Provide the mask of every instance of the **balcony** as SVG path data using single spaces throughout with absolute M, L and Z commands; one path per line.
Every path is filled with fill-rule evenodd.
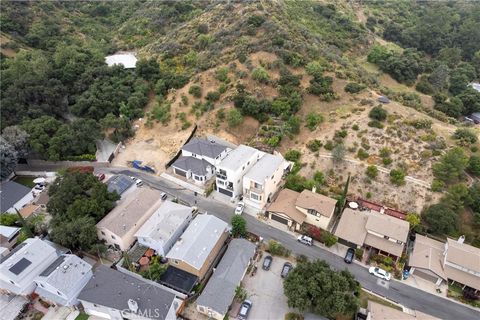
M 222 174 L 217 172 L 216 175 L 217 178 L 223 180 L 227 180 L 227 178 L 226 174 Z

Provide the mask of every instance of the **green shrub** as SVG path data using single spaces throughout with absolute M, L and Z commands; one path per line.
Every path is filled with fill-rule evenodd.
M 229 70 L 228 67 L 222 67 L 218 69 L 217 69 L 215 73 L 215 77 L 218 81 L 222 82 L 226 82 L 225 83 L 229 81 L 228 74 Z
M 472 144 L 476 143 L 478 140 L 478 138 L 476 134 L 473 130 L 465 128 L 458 128 L 455 132 L 452 137 L 456 140 L 458 144 L 466 146 Z
M 280 243 L 272 239 L 268 241 L 268 245 L 267 252 L 268 252 L 273 255 L 282 256 L 286 257 L 290 256 L 291 252 L 291 251 L 287 249 Z
M 316 129 L 318 125 L 324 121 L 323 115 L 319 113 L 315 112 L 311 112 L 309 113 L 308 113 L 305 119 L 306 121 L 306 127 L 310 129 L 312 131 Z
M 286 314 L 284 319 L 287 320 L 304 320 L 304 316 L 301 314 L 293 312 L 290 312 Z
M 378 169 L 375 165 L 371 165 L 366 168 L 366 174 L 369 178 L 374 179 L 378 176 Z
M 359 248 L 355 249 L 355 258 L 360 261 L 361 261 L 364 253 L 364 250 L 362 248 Z
M 344 90 L 349 93 L 357 93 L 361 91 L 366 88 L 366 86 L 362 84 L 354 83 L 349 83 L 345 86 Z
M 435 192 L 439 192 L 443 190 L 445 188 L 445 184 L 444 182 L 437 179 L 434 179 L 432 182 L 431 186 L 431 190 Z
M 359 130 L 359 126 L 356 124 L 355 123 L 352 127 L 352 130 L 358 131 Z
M 387 111 L 380 106 L 376 106 L 371 109 L 369 113 L 369 117 L 374 120 L 380 121 L 384 121 L 387 117 L 388 114 Z
M 322 146 L 322 142 L 320 140 L 314 139 L 315 140 L 311 140 L 307 143 L 307 147 L 310 151 L 315 152 L 319 150 Z
M 63 160 L 76 161 L 96 161 L 96 155 L 94 154 L 83 154 L 81 155 L 64 157 Z
M 390 165 L 393 161 L 391 158 L 387 157 L 382 159 L 382 163 L 386 166 Z
M 241 113 L 238 109 L 234 108 L 233 108 L 229 110 L 227 115 L 226 118 L 229 126 L 231 127 L 235 127 L 239 125 L 244 121 L 243 117 Z
M 394 184 L 395 185 L 400 186 L 405 184 L 405 179 L 406 173 L 401 169 L 392 169 L 390 172 L 390 182 Z
M 297 150 L 292 150 L 294 149 L 287 151 L 287 153 L 285 155 L 285 159 L 289 161 L 295 162 L 299 161 L 299 160 L 301 156 L 301 152 Z
M 422 118 L 423 119 L 415 119 L 407 121 L 406 123 L 412 126 L 417 129 L 430 129 L 432 124 L 432 122 L 431 120 Z
M 364 149 L 360 148 L 357 152 L 357 156 L 360 160 L 364 160 L 368 158 L 369 156 L 369 155 Z
M 265 84 L 269 82 L 270 78 L 268 72 L 262 67 L 257 67 L 259 68 L 255 68 L 252 72 L 252 78 L 257 81 Z
M 314 181 L 321 185 L 322 183 L 323 185 L 325 181 L 324 174 L 322 172 L 317 170 L 314 174 L 314 178 L 313 176 Z
M 272 147 L 277 147 L 279 145 L 281 140 L 279 136 L 274 136 L 272 137 L 267 140 L 267 144 L 271 146 Z
M 217 112 L 216 115 L 217 119 L 222 120 L 224 120 L 226 116 L 225 114 L 225 110 L 224 108 L 220 108 Z
M 338 240 L 336 236 L 329 232 L 325 231 L 326 232 L 322 232 L 322 239 L 324 243 L 327 247 L 330 247 L 337 243 L 337 239 Z
M 373 120 L 368 122 L 368 126 L 371 127 L 382 129 L 384 128 L 384 126 L 380 121 L 376 120 Z
M 384 158 L 388 158 L 391 154 L 391 149 L 387 147 L 383 147 L 380 151 L 379 153 L 380 157 Z
M 201 98 L 202 94 L 202 88 L 200 86 L 196 85 L 192 85 L 189 89 L 189 94 L 190 94 L 196 98 Z
M 211 91 L 213 92 L 208 92 L 205 98 L 209 101 L 214 102 L 219 100 L 221 95 L 220 92 L 216 91 Z

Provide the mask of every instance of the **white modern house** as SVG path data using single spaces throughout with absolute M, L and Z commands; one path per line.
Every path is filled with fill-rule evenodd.
M 176 320 L 176 312 L 181 305 L 179 301 L 172 292 L 167 291 L 155 282 L 146 280 L 140 277 L 136 277 L 101 265 L 95 271 L 90 280 L 79 294 L 78 299 L 81 303 L 85 311 L 88 315 L 102 318 L 115 320 L 132 319 L 138 320 L 151 319 Z
M 0 246 L 8 249 L 8 250 L 12 249 L 15 244 L 16 244 L 21 228 L 0 225 Z
M 0 197 L 1 199 L 0 204 L 0 208 L 1 212 L 15 213 L 16 211 L 21 209 L 33 200 L 34 196 L 32 190 L 16 182 L 12 181 L 5 181 L 0 184 Z
M 19 245 L 8 254 L 0 259 L 0 288 L 18 295 L 28 295 L 34 291 L 36 286 L 34 279 L 56 260 L 58 256 L 56 249 L 45 242 L 38 238 L 29 238 Z
M 140 228 L 135 235 L 139 243 L 156 251 L 157 255 L 165 256 L 185 230 L 192 219 L 192 208 L 169 201 L 165 201 Z
M 243 145 L 239 145 L 236 149 L 232 150 L 216 167 L 216 191 L 231 198 L 236 198 L 243 194 L 243 176 L 263 157 L 265 153 L 251 147 Z
M 40 296 L 49 301 L 51 301 L 64 306 L 73 306 L 79 304 L 77 297 L 83 288 L 88 282 L 92 276 L 92 266 L 77 256 L 71 254 L 67 254 L 59 257 L 49 266 L 36 277 L 34 281 L 37 285 L 35 292 Z
M 181 148 L 182 155 L 171 165 L 175 174 L 202 185 L 211 178 L 212 178 L 215 173 L 215 166 L 223 160 L 231 149 L 219 143 L 205 139 L 199 138 L 193 138 Z
M 257 162 L 253 166 L 243 177 L 243 199 L 246 205 L 259 210 L 263 209 L 267 203 L 271 202 L 272 198 L 277 191 L 284 174 L 291 164 L 280 155 L 264 154 L 262 158 Z

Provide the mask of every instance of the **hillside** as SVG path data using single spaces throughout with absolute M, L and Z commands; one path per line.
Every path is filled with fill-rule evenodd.
M 480 94 L 468 87 L 468 83 L 478 80 L 480 72 L 480 8 L 473 3 L 443 4 L 417 4 L 413 2 L 289 1 L 263 1 L 245 2 L 186 1 L 180 2 L 133 1 L 129 2 L 6 2 L 1 13 L 2 128 L 19 124 L 30 134 L 29 145 L 37 153 L 50 160 L 88 157 L 94 147 L 94 139 L 106 134 L 115 141 L 124 141 L 126 147 L 115 160 L 115 165 L 123 165 L 135 158 L 151 163 L 160 171 L 197 124 L 199 134 L 214 134 L 237 143 L 250 144 L 266 151 L 299 151 L 298 172 L 289 177 L 294 189 L 302 189 L 316 184 L 320 192 L 338 195 L 351 173 L 350 195 L 368 198 L 405 211 L 420 213 L 425 208 L 452 194 L 451 188 L 460 184 L 474 193 L 472 179 L 480 170 L 469 167 L 469 175 L 464 174 L 468 163 L 461 164 L 458 175 L 448 179 L 432 169 L 452 147 L 459 145 L 467 159 L 476 159 L 478 152 L 478 128 L 463 128 L 462 117 L 480 109 Z M 478 240 L 477 205 L 463 198 L 464 207 L 457 208 L 460 224 L 451 234 L 465 232 L 469 241 Z M 135 51 L 140 59 L 135 71 L 106 67 L 102 57 L 120 50 Z M 376 118 L 369 113 L 375 108 L 385 110 L 385 117 Z M 392 101 L 379 108 L 378 96 L 387 96 Z M 377 166 L 375 175 L 369 166 Z M 70 141 L 80 142 L 72 148 Z

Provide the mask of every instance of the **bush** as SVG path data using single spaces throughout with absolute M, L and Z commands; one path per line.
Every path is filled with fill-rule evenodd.
M 306 127 L 310 129 L 312 131 L 316 129 L 318 125 L 324 121 L 322 114 L 315 112 L 312 112 L 308 113 L 305 119 L 306 121 Z
M 243 117 L 239 110 L 235 108 L 233 108 L 229 110 L 227 116 L 226 116 L 228 124 L 231 127 L 235 127 L 239 125 L 243 122 Z
M 359 130 L 359 126 L 356 124 L 355 123 L 352 127 L 352 130 L 358 131 Z
M 377 107 L 373 107 L 369 113 L 369 117 L 375 120 L 379 121 L 383 121 L 386 119 L 388 114 L 387 111 L 380 106 L 375 106 Z
M 314 178 L 313 176 L 314 181 L 318 183 L 319 184 L 324 184 L 325 180 L 324 175 L 322 172 L 317 170 L 314 174 Z
M 216 91 L 208 92 L 205 98 L 209 101 L 214 102 L 219 100 L 221 95 L 220 92 Z
M 277 147 L 280 143 L 281 140 L 279 136 L 274 136 L 272 137 L 267 140 L 267 144 L 272 147 Z
M 444 182 L 437 179 L 434 179 L 432 182 L 431 186 L 431 190 L 435 192 L 439 192 L 443 190 L 445 188 L 445 184 Z
M 472 155 L 469 160 L 468 162 L 467 171 L 472 174 L 476 176 L 480 176 L 480 156 L 476 155 Z
M 301 314 L 293 312 L 290 312 L 286 314 L 284 319 L 287 320 L 304 320 L 304 316 Z
M 384 158 L 388 158 L 391 154 L 391 149 L 387 147 L 385 147 L 381 149 L 379 153 L 380 157 Z
M 382 163 L 386 166 L 390 165 L 393 161 L 391 158 L 387 157 L 386 157 L 382 159 Z
M 285 155 L 285 159 L 289 161 L 296 162 L 298 162 L 301 156 L 301 152 L 296 150 L 292 150 L 294 149 L 287 151 L 287 153 Z
M 81 154 L 83 155 L 73 156 L 64 157 L 63 160 L 76 161 L 96 161 L 96 155 L 94 154 Z
M 384 126 L 380 121 L 376 120 L 373 120 L 368 122 L 368 126 L 371 127 L 382 129 L 384 128 Z
M 362 148 L 360 148 L 357 152 L 357 156 L 360 160 L 364 160 L 368 158 L 369 156 L 369 154 Z
M 229 71 L 228 67 L 222 67 L 218 69 L 217 69 L 215 73 L 215 77 L 218 81 L 222 82 L 226 82 L 225 83 L 229 81 L 228 77 L 228 73 Z
M 362 84 L 354 83 L 349 83 L 345 86 L 344 90 L 349 93 L 357 93 L 363 90 L 366 86 Z
M 458 128 L 455 132 L 452 137 L 458 141 L 457 143 L 461 145 L 468 145 L 476 143 L 478 140 L 476 133 L 473 130 L 465 128 Z
M 366 170 L 366 174 L 369 178 L 374 179 L 378 176 L 378 168 L 374 165 L 369 165 Z
M 337 239 L 338 240 L 336 236 L 329 232 L 326 231 L 322 233 L 323 243 L 328 247 L 330 247 L 337 243 Z
M 261 83 L 267 84 L 269 82 L 270 78 L 268 72 L 262 67 L 257 67 L 259 68 L 255 68 L 252 72 L 252 78 L 257 81 Z
M 360 261 L 361 261 L 364 253 L 364 250 L 362 248 L 359 248 L 355 249 L 355 258 Z
M 314 139 L 315 140 L 311 140 L 307 143 L 307 147 L 310 151 L 315 152 L 319 150 L 322 146 L 322 142 L 320 140 Z
M 330 151 L 333 150 L 333 149 L 335 146 L 333 142 L 334 141 L 329 140 L 329 142 L 328 140 L 324 146 L 325 149 Z
M 401 169 L 392 169 L 390 172 L 390 182 L 398 186 L 404 185 L 405 183 L 405 179 L 406 173 Z
M 196 98 L 201 98 L 202 94 L 202 88 L 200 86 L 196 85 L 192 85 L 189 89 L 189 94 L 190 94 Z
M 266 251 L 273 255 L 288 257 L 291 253 L 290 250 L 286 249 L 282 244 L 272 239 L 268 241 L 268 247 Z

